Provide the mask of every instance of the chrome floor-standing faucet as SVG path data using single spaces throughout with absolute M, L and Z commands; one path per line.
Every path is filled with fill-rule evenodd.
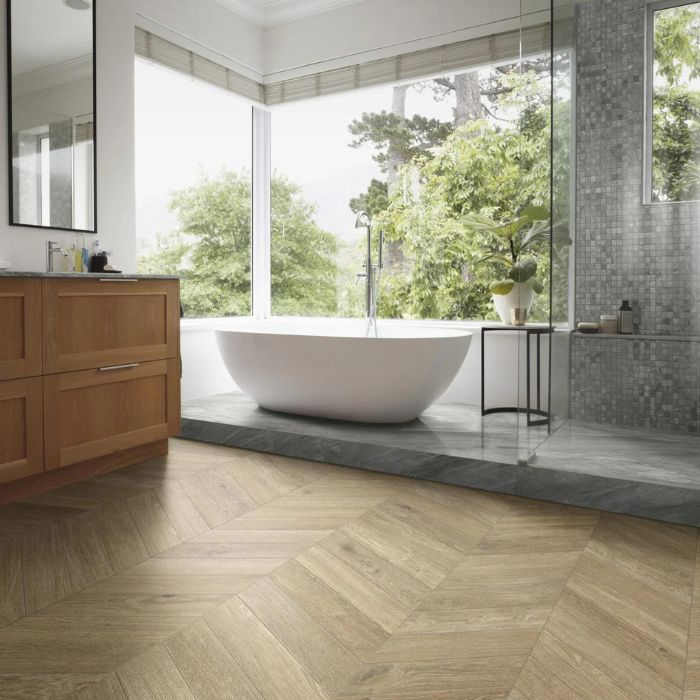
M 366 334 L 368 338 L 373 331 L 375 338 L 378 334 L 376 318 L 380 278 L 383 267 L 383 232 L 380 231 L 377 265 L 372 262 L 372 224 L 369 215 L 361 210 L 357 215 L 355 223 L 355 229 L 365 228 L 367 233 L 366 238 L 366 256 L 364 264 L 365 271 L 357 274 L 358 279 L 364 278 L 366 291 L 366 315 L 367 323 Z

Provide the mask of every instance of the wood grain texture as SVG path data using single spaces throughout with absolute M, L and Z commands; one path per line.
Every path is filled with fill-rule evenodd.
M 111 673 L 97 683 L 92 684 L 70 696 L 70 700 L 127 700 L 116 673 Z
M 26 608 L 28 614 L 40 610 L 53 602 L 61 599 L 73 592 L 68 563 L 60 526 L 56 523 L 20 536 Z
M 96 529 L 104 544 L 106 552 L 114 572 L 119 572 L 146 560 L 149 555 L 132 515 L 127 505 L 123 500 L 115 503 L 110 503 L 95 510 Z
M 0 697 L 177 698 L 437 700 L 474 698 L 635 700 L 639 698 L 696 700 L 700 695 L 698 530 L 347 469 L 173 440 L 172 457 L 156 459 L 0 509 L 0 586 Z
M 128 700 L 196 700 L 170 656 L 161 644 L 148 650 L 125 665 L 117 672 L 119 680 Z
M 48 472 L 0 485 L 0 505 L 15 502 L 21 499 L 41 494 L 45 494 L 64 485 L 73 484 L 87 480 L 137 462 L 165 455 L 168 451 L 168 440 L 159 440 L 127 450 Z M 116 498 L 125 496 L 117 491 L 116 483 L 108 489 L 110 496 Z M 101 481 L 90 481 L 88 485 L 90 489 L 94 488 L 104 493 L 104 489 L 100 489 Z M 135 493 L 132 486 L 129 495 Z M 135 490 L 143 491 L 143 488 Z
M 180 543 L 181 539 L 172 523 L 167 516 L 160 503 L 152 491 L 148 491 L 142 494 L 129 498 L 126 502 L 148 552 L 152 556 Z
M 25 615 L 24 588 L 22 562 L 19 537 L 14 536 L 10 537 L 0 538 L 0 627 L 4 627 Z
M 41 280 L 24 278 L 0 278 L 0 318 L 4 324 L 0 335 L 0 380 L 39 376 L 42 370 L 42 346 L 41 325 L 42 321 L 41 298 Z
M 242 601 L 235 599 L 217 609 L 215 614 L 211 613 L 204 618 L 211 628 L 264 697 L 273 700 L 325 700 L 329 697 L 294 656 L 285 646 Z
M 239 700 L 262 700 L 262 697 L 240 666 L 228 652 L 220 640 L 203 620 L 199 619 L 166 642 L 165 647 L 176 666 L 198 700 L 219 700 L 223 698 L 235 698 Z
M 179 345 L 178 333 L 179 323 L 178 284 L 177 280 L 141 280 L 128 284 L 113 282 L 102 283 L 96 279 L 43 279 L 42 286 L 44 322 L 43 329 L 43 364 L 45 373 L 73 372 L 84 369 L 177 357 Z M 84 323 L 87 318 L 92 319 L 89 324 Z
M 3 428 L 0 444 L 0 484 L 32 476 L 41 473 L 44 468 L 42 398 L 42 380 L 38 377 L 0 382 L 0 424 Z
M 359 661 L 289 596 L 274 583 L 268 579 L 264 579 L 240 593 L 239 597 L 270 631 L 302 664 L 315 680 L 331 697 L 343 688 L 360 665 Z

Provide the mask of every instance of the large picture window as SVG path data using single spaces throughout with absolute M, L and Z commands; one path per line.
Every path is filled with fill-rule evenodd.
M 403 82 L 286 104 L 272 109 L 272 314 L 283 315 L 356 317 L 364 315 L 364 288 L 360 279 L 365 253 L 364 231 L 353 227 L 357 212 L 365 210 L 386 239 L 377 315 L 386 318 L 458 320 L 495 318 L 490 285 L 507 275 L 514 261 L 497 253 L 509 254 L 509 245 L 503 248 L 496 226 L 518 219 L 527 208 L 549 211 L 549 191 L 550 67 L 548 59 L 533 57 L 524 71 L 520 63 L 503 64 L 474 71 L 456 72 L 414 82 Z M 543 236 L 540 247 L 528 250 L 528 260 L 539 259 L 538 297 L 533 317 L 547 318 L 548 245 Z M 524 236 L 534 222 L 524 220 L 521 232 Z M 494 223 L 489 231 L 483 224 L 483 218 Z
M 251 235 L 252 108 L 250 103 L 234 94 L 159 65 L 137 58 L 135 64 L 136 126 L 136 217 L 139 272 L 179 274 L 181 278 L 181 297 L 187 317 L 247 316 L 251 314 Z
M 190 318 L 258 315 L 357 318 L 365 315 L 365 230 L 354 225 L 359 212 L 366 211 L 372 219 L 375 247 L 381 231 L 385 242 L 377 309 L 380 319 L 489 320 L 498 318 L 491 296 L 508 294 L 516 284 L 529 286 L 535 297 L 530 320 L 549 318 L 551 68 L 549 58 L 532 50 L 525 61 L 506 59 L 519 47 L 508 34 L 510 44 L 484 41 L 476 46 L 484 57 L 501 46 L 491 65 L 372 85 L 360 66 L 355 89 L 344 72 L 288 85 L 259 85 L 255 104 L 239 96 L 235 75 L 164 40 L 141 40 L 136 67 L 137 202 L 138 270 L 181 275 L 184 309 Z M 425 65 L 435 66 L 436 55 L 428 53 Z
M 676 202 L 700 199 L 700 2 L 680 3 L 676 1 L 657 3 L 649 6 L 648 36 L 650 61 L 647 70 L 647 132 L 646 199 L 652 202 Z

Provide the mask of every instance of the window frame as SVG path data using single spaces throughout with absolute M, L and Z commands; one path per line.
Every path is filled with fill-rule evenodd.
M 656 12 L 689 5 L 700 4 L 699 0 L 657 0 L 646 5 L 645 28 L 645 75 L 644 114 L 643 174 L 643 183 L 642 204 L 647 206 L 666 205 L 676 205 L 700 201 L 700 200 L 654 201 L 652 197 L 653 183 L 653 150 L 654 144 L 653 121 L 654 72 L 654 51 L 655 45 L 654 16 Z

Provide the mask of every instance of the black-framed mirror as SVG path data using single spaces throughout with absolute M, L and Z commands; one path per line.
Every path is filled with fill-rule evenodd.
M 10 225 L 38 227 L 96 233 L 96 169 L 95 0 L 7 0 L 7 13 L 10 216 Z

